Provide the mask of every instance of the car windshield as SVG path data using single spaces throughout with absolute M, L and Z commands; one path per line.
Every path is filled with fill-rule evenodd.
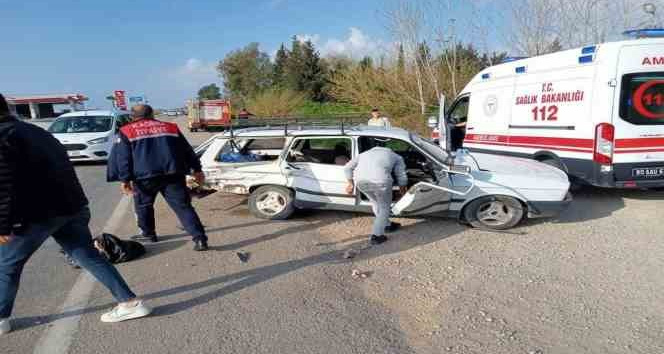
M 410 136 L 412 141 L 415 145 L 423 150 L 432 157 L 433 157 L 439 162 L 444 164 L 448 157 L 448 154 L 439 146 L 423 138 L 418 135 L 411 133 Z
M 64 117 L 57 120 L 49 127 L 48 131 L 55 134 L 68 133 L 91 133 L 106 132 L 112 129 L 112 117 L 108 116 L 79 116 L 75 117 Z

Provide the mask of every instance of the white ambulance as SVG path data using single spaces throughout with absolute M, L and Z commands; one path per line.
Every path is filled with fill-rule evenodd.
M 465 124 L 465 138 L 462 146 L 472 151 L 531 158 L 558 167 L 567 172 L 572 181 L 604 187 L 631 188 L 664 186 L 664 37 L 664 30 L 638 30 L 630 33 L 639 39 L 606 43 L 535 57 L 516 60 L 487 68 L 475 76 L 453 103 L 441 123 L 459 130 Z

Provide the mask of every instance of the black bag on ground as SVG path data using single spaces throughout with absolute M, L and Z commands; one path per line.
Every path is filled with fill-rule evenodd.
M 120 263 L 130 261 L 140 257 L 146 253 L 144 246 L 140 243 L 135 241 L 129 241 L 123 240 L 111 234 L 103 233 L 103 234 L 94 238 L 93 241 L 95 247 L 100 253 L 103 256 L 111 263 Z

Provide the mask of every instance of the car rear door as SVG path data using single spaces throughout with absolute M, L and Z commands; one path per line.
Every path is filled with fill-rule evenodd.
M 345 190 L 347 182 L 344 173 L 344 162 L 352 157 L 353 145 L 353 139 L 349 137 L 329 136 L 331 137 L 300 137 L 293 139 L 288 151 L 281 161 L 281 168 L 287 179 L 287 185 L 295 191 L 295 198 L 298 203 L 310 207 L 341 206 L 355 206 L 355 196 L 347 194 Z M 345 156 L 345 159 L 339 158 L 341 156 Z
M 614 95 L 613 116 L 613 122 L 615 129 L 615 146 L 613 160 L 616 181 L 664 179 L 664 43 L 644 39 L 643 44 L 628 45 L 621 48 L 618 61 L 616 79 L 618 87 Z

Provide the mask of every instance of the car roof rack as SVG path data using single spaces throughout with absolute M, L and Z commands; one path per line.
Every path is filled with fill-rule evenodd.
M 240 129 L 244 132 L 255 130 L 264 130 L 266 129 L 283 130 L 284 136 L 290 135 L 289 132 L 300 131 L 306 129 L 340 129 L 342 135 L 346 135 L 346 131 L 356 128 L 357 126 L 366 124 L 367 118 L 363 117 L 336 117 L 332 118 L 264 118 L 242 119 L 233 119 L 228 129 L 232 139 L 234 136 L 234 130 Z

